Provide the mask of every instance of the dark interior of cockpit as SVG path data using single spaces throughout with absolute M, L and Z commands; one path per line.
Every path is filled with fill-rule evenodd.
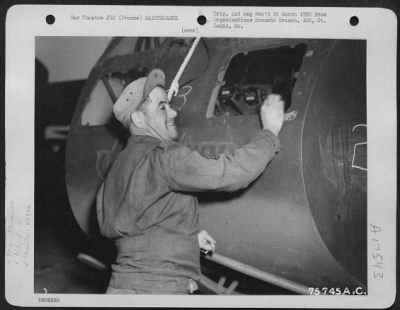
M 258 114 L 262 104 L 268 95 L 272 93 L 281 95 L 285 103 L 285 110 L 288 110 L 291 104 L 291 96 L 302 62 L 306 49 L 306 44 L 299 44 L 293 47 L 287 46 L 237 53 L 231 60 L 225 73 L 224 82 L 219 91 L 214 110 L 214 116 L 230 116 Z

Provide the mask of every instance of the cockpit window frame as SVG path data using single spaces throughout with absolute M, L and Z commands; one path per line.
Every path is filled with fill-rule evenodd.
M 309 42 L 306 40 L 294 40 L 290 42 L 286 41 L 273 43 L 265 46 L 261 46 L 248 48 L 239 48 L 235 49 L 225 57 L 225 59 L 221 65 L 219 70 L 217 74 L 216 84 L 213 88 L 211 92 L 210 98 L 207 105 L 206 114 L 206 119 L 216 119 L 224 116 L 219 116 L 215 115 L 216 102 L 219 92 L 221 88 L 225 83 L 224 78 L 225 80 L 226 73 L 234 57 L 240 54 L 244 53 L 248 53 L 255 52 L 261 50 L 274 49 L 286 46 L 293 48 L 301 44 L 306 44 L 306 50 L 304 56 L 303 54 L 303 61 L 309 48 Z M 304 62 L 302 62 L 298 71 L 300 73 Z M 232 115 L 231 117 L 237 117 L 241 115 Z

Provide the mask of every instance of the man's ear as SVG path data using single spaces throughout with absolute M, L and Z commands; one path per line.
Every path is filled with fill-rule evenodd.
M 142 128 L 144 127 L 144 113 L 141 111 L 134 111 L 131 115 L 131 120 L 133 123 L 135 127 Z

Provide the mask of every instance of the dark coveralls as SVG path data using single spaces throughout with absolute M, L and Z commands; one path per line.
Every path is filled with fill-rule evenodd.
M 279 139 L 269 130 L 258 130 L 247 144 L 235 150 L 233 155 L 221 154 L 215 159 L 206 158 L 196 151 L 175 142 L 163 142 L 150 136 L 130 136 L 126 147 L 116 158 L 98 194 L 97 201 L 97 210 L 100 229 L 103 235 L 114 240 L 118 251 L 116 262 L 112 266 L 112 274 L 107 293 L 156 294 L 188 294 L 192 283 L 200 278 L 200 258 L 198 240 L 198 202 L 193 192 L 216 190 L 221 191 L 234 191 L 245 187 L 262 173 L 280 147 Z

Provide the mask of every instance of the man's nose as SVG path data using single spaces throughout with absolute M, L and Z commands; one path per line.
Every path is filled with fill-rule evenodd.
M 168 106 L 167 110 L 168 108 L 167 112 L 168 111 L 169 118 L 175 118 L 177 116 L 177 112 L 168 105 L 167 108 Z

